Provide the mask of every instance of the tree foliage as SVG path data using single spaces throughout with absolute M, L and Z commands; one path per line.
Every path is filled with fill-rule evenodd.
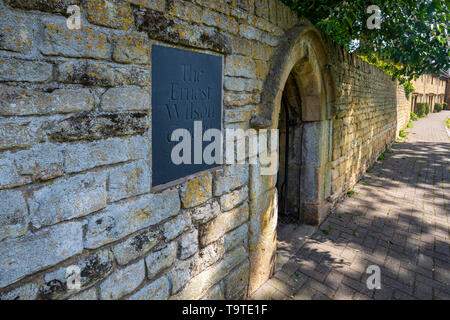
M 360 55 L 368 62 L 376 65 L 406 86 L 410 80 L 426 73 L 437 75 L 441 69 L 450 70 L 450 55 L 449 50 L 450 36 L 448 28 L 450 24 L 450 0 L 351 0 L 347 1 L 325 0 L 281 0 L 327 34 L 337 43 L 343 46 L 348 50 L 353 50 L 356 43 Z M 379 29 L 368 29 L 367 22 L 371 15 L 367 10 L 370 5 L 377 5 L 381 11 L 381 23 Z

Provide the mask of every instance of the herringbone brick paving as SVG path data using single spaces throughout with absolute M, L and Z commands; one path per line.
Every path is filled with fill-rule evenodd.
M 450 111 L 444 111 L 413 122 L 414 126 L 409 132 L 406 142 L 395 143 L 390 152 L 385 153 L 386 159 L 377 162 L 353 189 L 357 192 L 339 204 L 317 231 L 306 237 L 304 228 L 291 225 L 281 225 L 279 229 L 276 271 L 274 276 L 253 295 L 252 299 L 355 299 L 450 299 L 449 211 L 450 187 L 450 140 L 445 129 L 444 120 L 450 116 Z M 378 265 L 381 270 L 381 289 L 368 290 L 366 283 L 367 277 L 366 269 L 369 265 Z

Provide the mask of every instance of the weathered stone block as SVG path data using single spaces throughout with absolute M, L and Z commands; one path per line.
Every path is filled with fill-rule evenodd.
M 249 234 L 248 233 L 248 224 L 243 224 L 243 225 L 228 233 L 224 235 L 224 250 L 227 251 L 236 247 L 239 246 L 247 247 Z
M 253 14 L 254 4 L 254 0 L 237 0 L 236 3 L 238 7 L 246 11 L 250 14 Z
M 65 147 L 65 172 L 79 172 L 99 166 L 139 159 L 148 159 L 150 151 L 149 150 L 149 144 L 145 136 L 133 136 L 135 137 L 113 138 L 91 142 L 72 143 L 66 146 Z
M 197 299 L 205 293 L 207 289 L 211 287 L 222 279 L 237 265 L 244 260 L 245 260 L 248 255 L 244 248 L 240 247 L 229 253 L 225 258 L 198 275 L 191 279 L 181 292 L 171 297 L 171 299 Z
M 101 31 L 96 28 L 81 26 L 81 29 L 75 29 L 71 30 L 67 28 L 65 19 L 52 19 L 43 21 L 43 42 L 40 48 L 41 52 L 45 55 L 72 57 L 80 57 L 100 59 L 109 59 L 111 54 L 111 44 L 109 43 L 107 34 Z
M 127 30 L 130 28 L 134 21 L 131 9 L 129 5 L 121 1 L 113 0 L 97 0 L 93 1 L 87 1 L 87 18 L 89 22 L 95 24 L 108 27 L 122 29 Z
M 226 57 L 225 64 L 225 75 L 230 76 L 248 78 L 256 78 L 256 67 L 255 63 L 252 59 L 247 57 L 231 55 Z
M 145 7 L 150 9 L 157 10 L 162 12 L 165 11 L 166 5 L 166 1 L 164 0 L 125 0 L 125 1 L 135 5 Z
M 194 229 L 194 230 L 185 234 L 180 238 L 179 243 L 179 258 L 183 260 L 188 258 L 190 257 L 198 251 L 198 231 Z
M 18 173 L 13 159 L 14 155 L 8 152 L 5 152 L 1 154 L 2 159 L 0 159 L 0 189 L 8 188 L 22 185 L 30 182 L 31 178 L 27 176 L 22 177 Z
M 0 243 L 0 255 L 2 258 L 0 261 L 0 287 L 4 287 L 17 281 L 27 275 L 56 264 L 74 255 L 78 254 L 83 250 L 82 239 L 82 222 L 70 222 L 40 230 L 34 233 L 30 233 L 16 239 L 9 239 L 5 240 Z
M 183 20 L 193 23 L 201 23 L 203 14 L 201 7 L 195 4 L 190 2 L 180 1 L 169 1 L 168 13 L 170 17 L 176 17 Z
M 202 224 L 207 222 L 218 216 L 221 213 L 219 203 L 215 200 L 213 200 L 201 206 L 197 207 L 193 210 L 191 215 L 192 219 L 195 224 L 199 223 Z
M 167 278 L 164 276 L 146 285 L 134 294 L 129 297 L 128 300 L 166 300 L 169 296 L 170 284 Z
M 106 207 L 106 172 L 100 172 L 98 173 L 89 173 L 68 178 L 63 178 L 32 192 L 32 194 L 28 201 L 30 212 L 31 221 L 36 228 L 83 216 Z
M 252 293 L 264 283 L 267 281 L 271 274 L 272 267 L 274 262 L 274 256 L 276 249 L 276 226 L 278 214 L 278 202 L 276 189 L 273 189 L 268 192 L 250 201 L 249 243 L 250 263 L 251 267 L 249 292 Z
M 28 211 L 26 205 L 25 200 L 21 191 L 17 190 L 7 190 L 3 191 L 0 191 L 0 241 L 7 237 L 11 237 L 11 238 L 20 236 L 26 233 L 28 226 L 29 219 L 28 216 Z
M 179 196 L 177 190 L 168 190 L 159 194 L 150 194 L 139 197 L 135 199 L 113 204 L 96 214 L 88 217 L 88 221 L 85 239 L 85 248 L 95 248 L 116 240 L 142 229 L 156 224 L 168 218 L 177 214 L 180 208 Z
M 28 147 L 42 139 L 42 122 L 35 119 L 32 120 L 28 119 L 21 119 L 11 120 L 9 117 L 4 119 L 0 119 L 0 149 L 7 149 L 17 147 L 21 148 Z
M 143 33 L 132 32 L 132 35 L 117 35 L 114 37 L 114 41 L 113 60 L 124 63 L 129 63 L 146 64 L 150 62 L 150 43 L 147 35 Z
M 136 12 L 135 18 L 138 31 L 146 31 L 152 39 L 162 40 L 170 43 L 174 43 L 218 51 L 223 53 L 227 53 L 231 52 L 228 37 L 225 33 L 219 32 L 213 27 L 200 26 L 174 18 L 170 19 L 161 12 L 144 8 Z
M 90 90 L 82 88 L 76 89 L 57 89 L 49 93 L 33 90 L 29 90 L 16 87 L 4 86 L 0 86 L 0 115 L 40 115 L 56 113 L 68 113 L 88 111 L 92 109 L 94 105 L 94 99 Z
M 157 274 L 165 269 L 169 268 L 175 262 L 177 254 L 177 246 L 176 242 L 171 242 L 161 248 L 157 251 L 150 253 L 145 259 L 146 264 L 147 268 L 147 275 L 148 279 L 153 279 Z
M 226 166 L 222 169 L 218 170 L 216 173 L 216 178 L 214 182 L 214 195 L 219 196 L 230 191 L 239 187 L 247 183 L 248 181 L 248 165 L 241 165 L 237 164 L 239 165 L 234 165 Z
M 50 130 L 49 136 L 55 141 L 63 142 L 63 141 L 86 140 L 94 140 L 111 137 L 142 134 L 149 128 L 147 112 L 137 112 L 118 113 L 110 114 L 84 113 L 75 115 L 56 123 L 54 127 Z
M 236 107 L 240 107 L 245 106 L 250 104 L 254 104 L 259 102 L 259 99 L 257 95 L 250 93 L 238 93 L 230 92 L 226 91 L 224 95 L 224 103 L 225 107 L 229 108 Z
M 69 298 L 68 300 L 77 300 L 84 301 L 89 300 L 87 301 L 94 300 L 98 300 L 98 297 L 97 290 L 95 287 L 86 290 Z
M 207 291 L 205 295 L 200 299 L 202 300 L 225 300 L 224 295 L 222 290 L 220 284 L 217 284 Z
M 124 265 L 137 258 L 142 256 L 146 254 L 154 247 L 158 244 L 160 240 L 160 236 L 158 230 L 153 228 L 138 233 L 134 235 L 126 240 L 115 245 L 112 250 L 117 261 L 120 265 Z
M 163 225 L 163 232 L 164 236 L 167 240 L 171 240 L 177 237 L 192 226 L 190 216 L 188 212 L 184 212 L 175 217 L 174 219 L 170 220 Z
M 238 34 L 240 30 L 240 26 L 236 19 L 219 13 L 208 9 L 203 11 L 201 20 L 205 25 L 209 26 L 213 26 L 232 34 Z
M 204 248 L 200 250 L 199 254 L 198 265 L 198 273 L 202 272 L 222 258 L 225 252 L 224 245 L 224 241 L 222 237 L 220 239 L 210 244 Z
M 268 20 L 269 16 L 269 8 L 267 0 L 255 0 L 255 14 L 259 17 L 261 17 L 267 20 Z
M 50 80 L 52 77 L 53 67 L 50 63 L 39 61 L 31 61 L 9 58 L 5 58 L 7 59 L 2 59 L 2 63 L 0 63 L 0 81 L 16 81 L 39 82 L 44 82 Z
M 93 85 L 106 87 L 110 87 L 124 85 L 150 86 L 150 71 L 148 67 L 133 65 L 123 65 L 103 62 L 92 60 L 70 60 L 59 65 L 58 66 L 58 81 L 65 83 L 74 83 L 88 85 Z
M 145 267 L 144 260 L 141 260 L 136 263 L 126 267 L 122 269 L 117 270 L 100 285 L 100 296 L 102 300 L 116 300 L 131 292 L 141 284 L 145 277 Z
M 227 2 L 220 2 L 213 0 L 195 0 L 195 2 L 204 7 L 223 13 L 227 15 L 230 15 L 231 9 Z
M 68 296 L 83 290 L 107 277 L 111 272 L 113 268 L 113 257 L 111 252 L 107 249 L 105 249 L 94 253 L 80 259 L 75 263 L 66 264 L 51 273 L 47 273 L 44 277 L 45 284 L 39 287 L 39 291 L 38 298 L 43 300 L 56 299 L 62 299 Z M 67 283 L 68 279 L 67 268 L 70 266 L 77 266 L 80 271 L 80 289 L 69 289 Z
M 276 24 L 277 22 L 277 0 L 269 0 L 269 16 L 270 22 Z
M 205 246 L 210 243 L 217 240 L 221 237 L 227 232 L 239 226 L 248 220 L 249 215 L 249 211 L 248 204 L 244 203 L 243 205 L 237 208 L 227 212 L 220 215 L 216 218 L 208 223 L 200 227 L 200 242 L 201 246 Z
M 130 163 L 110 169 L 108 173 L 108 201 L 116 201 L 125 198 L 145 193 L 149 193 L 151 189 L 151 175 L 149 162 L 145 160 L 141 160 L 137 162 Z
M 212 173 L 207 173 L 189 180 L 181 186 L 181 200 L 184 208 L 188 208 L 196 206 L 208 200 L 212 197 Z
M 197 266 L 197 256 L 194 256 L 189 259 L 185 261 L 178 261 L 174 264 L 174 268 L 169 272 L 169 278 L 172 285 L 172 294 L 177 292 L 186 285 L 187 282 L 196 274 Z
M 230 193 L 222 195 L 220 198 L 221 210 L 223 211 L 227 211 L 232 209 L 239 205 L 248 198 L 248 188 L 249 187 L 245 186 L 241 188 Z
M 224 119 L 225 123 L 235 123 L 246 122 L 250 121 L 252 114 L 252 110 L 253 106 L 244 106 L 246 107 L 242 107 L 230 109 L 225 109 L 224 112 Z
M 35 283 L 31 282 L 18 287 L 14 289 L 8 291 L 0 292 L 0 300 L 34 300 L 37 298 L 38 292 L 38 285 Z
M 250 79 L 237 77 L 225 76 L 224 86 L 226 90 L 237 91 L 244 91 L 251 92 L 255 90 L 259 90 L 262 85 L 261 82 L 255 79 Z
M 60 147 L 52 144 L 37 144 L 30 149 L 16 152 L 4 152 L 0 161 L 0 189 L 5 188 L 18 186 L 38 180 L 48 180 L 62 175 L 64 171 L 63 166 L 64 161 L 62 151 Z
M 241 137 L 231 137 L 235 140 L 236 144 L 236 149 L 240 150 L 243 146 L 244 148 L 242 150 L 245 150 L 246 152 L 245 156 L 248 156 L 248 148 L 249 147 L 244 144 L 245 140 L 244 137 L 252 134 L 256 134 L 256 131 L 252 131 L 252 130 L 249 126 L 249 122 L 242 122 L 228 123 L 226 122 L 224 126 L 225 129 L 240 130 L 244 131 L 242 132 L 243 136 Z M 229 161 L 227 157 L 228 155 L 229 154 L 225 153 L 224 157 L 225 164 Z M 235 158 L 233 159 L 237 159 L 237 155 L 235 151 Z M 251 130 L 247 132 L 248 128 L 249 129 Z M 244 145 L 241 147 L 241 143 L 242 144 Z
M 79 0 L 59 0 L 55 1 L 41 0 L 5 0 L 5 3 L 14 8 L 29 10 L 36 10 L 53 13 L 60 13 L 65 14 L 69 5 L 75 4 L 79 4 Z
M 231 37 L 231 46 L 233 55 L 237 57 L 241 56 L 245 56 L 250 58 L 267 61 L 270 60 L 274 53 L 274 48 L 271 47 L 263 43 L 246 39 L 242 37 Z
M 262 37 L 263 32 L 260 30 L 252 26 L 245 23 L 240 26 L 240 35 L 249 40 L 254 40 L 259 41 L 263 38 Z
M 112 88 L 108 90 L 103 94 L 101 104 L 101 109 L 105 111 L 129 111 L 150 110 L 150 91 L 148 88 L 130 87 L 117 88 Z
M 246 297 L 247 293 L 250 265 L 248 260 L 231 272 L 231 274 L 224 280 L 225 284 L 225 295 L 226 299 L 241 299 Z
M 32 46 L 35 33 L 33 25 L 28 22 L 24 16 L 15 14 L 9 11 L 4 11 L 3 8 L 0 8 L 0 13 L 1 17 L 0 24 L 0 49 L 23 53 L 29 52 Z
M 261 175 L 261 165 L 259 161 L 256 163 L 258 164 L 250 165 L 249 194 L 249 199 L 255 199 L 260 195 L 265 193 L 271 189 L 275 187 L 276 183 L 277 175 Z

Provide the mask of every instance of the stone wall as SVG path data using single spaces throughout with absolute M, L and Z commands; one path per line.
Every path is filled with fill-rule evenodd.
M 172 298 L 233 298 L 246 296 L 249 276 L 248 239 L 249 203 L 249 165 L 231 165 L 202 175 L 157 193 L 151 191 L 151 107 L 150 102 L 151 44 L 164 43 L 225 56 L 224 98 L 225 126 L 246 126 L 256 104 L 267 65 L 280 36 L 297 21 L 297 17 L 278 1 L 137 1 L 94 0 L 82 2 L 82 30 L 67 30 L 65 14 L 67 6 L 77 1 L 0 0 L 1 27 L 0 32 L 0 96 L 0 289 L 2 298 L 95 298 L 106 299 L 129 298 L 163 299 Z M 81 270 L 81 290 L 67 290 L 65 267 L 76 264 Z
M 358 58 L 355 54 L 350 54 L 339 48 L 334 49 L 338 54 L 334 56 L 336 66 L 336 87 L 335 118 L 333 122 L 332 173 L 331 200 L 335 199 L 350 189 L 358 181 L 360 177 L 373 163 L 376 159 L 395 139 L 397 126 L 397 103 L 396 84 L 385 74 L 375 67 L 366 63 Z
M 397 98 L 397 130 L 396 132 L 398 136 L 399 131 L 405 129 L 410 119 L 412 101 L 411 100 L 413 99 L 413 95 L 411 94 L 407 97 L 404 90 L 403 86 L 397 84 L 397 88 L 396 92 Z
M 198 299 L 243 298 L 254 289 L 271 273 L 270 259 L 276 247 L 275 236 L 277 201 L 274 176 L 260 176 L 258 166 L 226 165 L 160 191 L 152 191 L 151 102 L 151 44 L 161 44 L 224 56 L 224 127 L 249 128 L 250 118 L 258 114 L 261 92 L 277 48 L 286 31 L 300 22 L 295 14 L 279 1 L 249 0 L 190 0 L 103 0 L 71 1 L 0 0 L 0 299 L 174 299 L 183 298 Z M 396 136 L 396 103 L 395 84 L 382 73 L 327 41 L 337 97 L 333 104 L 332 133 L 332 179 L 330 193 L 331 203 L 355 183 L 360 175 Z M 80 30 L 68 30 L 66 26 L 66 7 L 79 2 L 82 16 Z M 68 290 L 66 268 L 74 265 L 81 269 L 81 288 Z M 258 252 L 264 252 L 263 272 L 255 267 L 260 256 Z M 252 282 L 250 269 L 258 280 Z

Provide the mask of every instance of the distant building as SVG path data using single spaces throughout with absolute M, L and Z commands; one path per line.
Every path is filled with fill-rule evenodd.
M 437 102 L 441 104 L 450 100 L 449 98 L 450 92 L 449 87 L 450 77 L 448 73 L 442 70 L 439 76 L 434 76 L 429 74 L 425 74 L 414 80 L 413 83 L 415 90 L 412 94 L 411 105 L 411 112 L 416 112 L 416 107 L 417 103 L 428 103 L 430 106 L 432 111 L 434 111 L 434 106 Z

